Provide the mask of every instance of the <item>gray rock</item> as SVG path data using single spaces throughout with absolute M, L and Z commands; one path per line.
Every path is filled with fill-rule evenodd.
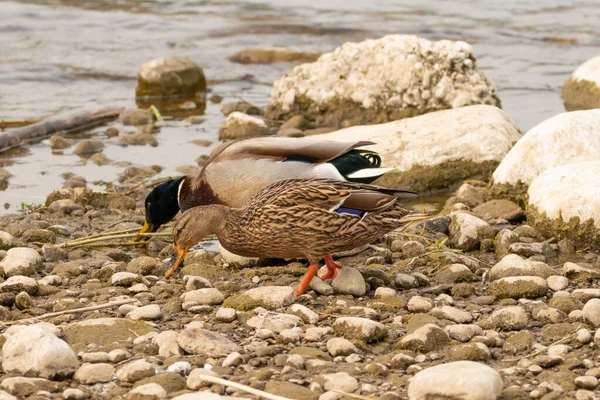
M 525 215 L 524 210 L 518 205 L 510 200 L 502 199 L 493 199 L 495 200 L 488 201 L 473 208 L 473 212 L 482 219 L 488 218 L 501 219 L 509 221 L 519 221 L 523 219 Z
M 466 342 L 470 341 L 474 337 L 483 334 L 483 329 L 477 325 L 469 324 L 457 324 L 453 325 L 447 325 L 444 329 L 447 333 L 451 339 L 456 340 L 462 342 Z
M 309 287 L 317 293 L 323 295 L 333 295 L 334 293 L 334 289 L 327 283 L 322 280 L 317 276 L 315 276 L 311 281 Z
M 211 357 L 224 357 L 235 351 L 241 351 L 240 347 L 223 334 L 217 333 L 205 329 L 188 326 L 179 333 L 177 341 L 181 348 L 188 353 L 198 355 L 203 355 Z
M 51 379 L 55 377 L 67 377 L 74 373 L 79 366 L 79 362 L 75 354 L 66 342 L 58 338 L 50 329 L 37 325 L 33 325 L 22 328 L 7 339 L 2 349 L 2 365 L 5 372 L 30 376 L 47 378 Z
M 89 398 L 89 393 L 87 393 L 80 389 L 74 388 L 68 388 L 63 391 L 62 395 L 65 400 L 85 400 Z M 0 397 L 0 400 L 4 398 Z
M 127 272 L 144 275 L 156 275 L 155 271 L 157 266 L 160 265 L 160 261 L 156 257 L 142 256 L 134 259 L 129 262 L 126 268 Z
M 599 383 L 598 378 L 597 378 L 593 376 L 580 376 L 576 378 L 575 379 L 575 385 L 579 388 L 591 390 L 595 389 L 598 385 Z
M 419 296 L 412 296 L 408 302 L 407 307 L 409 311 L 417 313 L 426 313 L 430 311 L 434 306 L 434 302 L 430 299 L 425 297 Z
M 162 386 L 157 383 L 148 383 L 143 385 L 138 386 L 129 392 L 127 396 L 126 395 L 126 400 L 161 400 L 167 398 L 167 392 Z
M 566 262 L 563 266 L 562 273 L 566 278 L 578 281 L 587 281 L 600 278 L 600 270 L 580 265 L 570 262 Z
M 300 304 L 292 304 L 286 311 L 286 313 L 298 316 L 306 323 L 311 324 L 316 324 L 319 320 L 319 315 L 305 306 Z
M 361 273 L 356 268 L 345 267 L 340 270 L 336 278 L 333 279 L 332 286 L 336 293 L 344 294 L 348 294 L 359 297 L 364 295 L 366 292 L 366 283 Z
M 494 281 L 488 286 L 487 293 L 495 296 L 499 298 L 512 298 L 516 299 L 523 298 L 538 298 L 546 295 L 548 288 L 546 280 L 536 276 L 515 276 L 513 277 L 502 278 Z
M 83 363 L 104 363 L 109 361 L 109 357 L 107 352 L 101 352 L 92 352 L 80 353 L 79 355 Z
M 115 368 L 113 365 L 106 363 L 96 363 L 92 364 L 84 364 L 76 371 L 75 375 L 75 379 L 82 384 L 86 384 L 91 385 L 91 384 L 108 382 L 112 381 L 113 378 L 116 372 Z
M 222 365 L 224 367 L 228 367 L 235 366 L 243 362 L 243 358 L 239 352 L 232 352 L 223 360 Z
M 408 257 L 416 257 L 421 255 L 425 253 L 425 246 L 421 243 L 417 241 L 409 241 L 404 243 L 403 242 L 401 249 L 403 256 Z
M 482 240 L 494 238 L 494 231 L 488 223 L 466 212 L 457 212 L 451 215 L 450 236 L 450 241 L 456 248 L 467 251 L 477 249 Z
M 392 297 L 392 298 L 397 296 L 396 290 L 386 287 L 379 287 L 375 290 L 374 297 L 374 298 L 378 299 L 379 298 L 387 298 Z
M 491 268 L 488 275 L 490 280 L 492 281 L 503 278 L 517 276 L 537 276 L 545 279 L 554 274 L 554 270 L 546 264 L 541 262 L 524 259 L 518 255 L 514 254 L 508 254 L 501 259 L 498 263 Z
M 336 335 L 345 337 L 346 339 L 357 340 L 361 340 L 367 342 L 377 341 L 383 339 L 387 334 L 387 330 L 383 324 L 366 318 L 354 317 L 342 317 L 336 319 L 333 326 Z
M 284 330 L 293 328 L 302 323 L 302 319 L 296 315 L 286 314 L 269 314 L 265 316 L 255 316 L 251 318 L 246 322 L 249 327 L 256 328 L 261 327 L 261 328 L 269 330 L 276 333 L 279 333 Z
M 411 400 L 424 400 L 438 398 L 474 400 L 494 400 L 498 398 L 503 388 L 503 380 L 499 373 L 492 368 L 484 364 L 471 361 L 455 361 L 424 369 L 416 374 L 410 381 L 408 388 L 408 395 Z
M 236 140 L 269 135 L 269 129 L 264 120 L 258 117 L 249 115 L 239 112 L 233 112 L 225 117 L 219 129 L 219 140 Z
M 8 250 L 12 247 L 14 238 L 13 237 L 10 233 L 4 231 L 0 231 L 0 250 Z
M 244 292 L 237 298 L 239 302 L 245 302 L 255 304 L 263 307 L 267 309 L 280 309 L 288 306 L 294 302 L 296 298 L 294 291 L 290 286 L 263 286 L 251 289 Z
M 218 321 L 227 323 L 232 321 L 235 320 L 237 312 L 235 309 L 231 308 L 219 308 L 216 313 L 215 317 Z
M 452 321 L 456 323 L 470 323 L 473 319 L 472 315 L 468 312 L 454 307 L 448 306 L 443 306 L 439 308 L 436 307 L 429 312 L 433 316 L 440 319 L 444 319 Z
M 583 308 L 583 314 L 586 321 L 590 323 L 595 327 L 600 327 L 600 299 L 591 299 L 586 302 Z
M 143 306 L 135 309 L 127 313 L 126 317 L 133 320 L 158 320 L 163 318 L 163 314 L 158 304 L 148 304 L 150 305 Z
M 16 308 L 20 310 L 23 310 L 28 309 L 33 307 L 34 305 L 33 301 L 31 297 L 27 292 L 23 291 L 23 292 L 18 293 L 15 297 L 14 303 Z
M 116 375 L 117 379 L 122 382 L 126 382 L 133 383 L 145 378 L 147 378 L 156 375 L 156 367 L 152 364 L 143 360 L 136 360 L 128 363 L 122 366 L 117 370 Z
M 410 289 L 419 287 L 419 283 L 417 279 L 413 276 L 408 274 L 400 273 L 395 276 L 394 280 L 396 284 L 398 289 L 402 290 L 403 289 Z
M 201 289 L 193 290 L 183 293 L 181 296 L 182 302 L 190 302 L 195 303 L 199 305 L 216 305 L 220 304 L 224 301 L 225 297 L 223 293 L 219 290 L 215 288 L 205 288 Z
M 552 246 L 546 243 L 522 243 L 518 242 L 510 245 L 509 248 L 509 252 L 517 254 L 526 257 L 532 257 L 530 256 L 540 255 L 546 258 L 554 257 L 556 253 Z
M 206 90 L 206 81 L 203 70 L 191 59 L 187 57 L 171 57 L 167 58 L 157 58 L 143 64 L 138 71 L 138 83 L 136 89 L 136 96 L 169 96 L 176 95 L 193 96 L 197 92 Z
M 97 140 L 90 139 L 86 139 L 79 142 L 76 146 L 73 152 L 77 155 L 84 156 L 91 155 L 97 153 L 101 153 L 104 149 L 104 144 Z
M 56 391 L 56 385 L 52 382 L 46 379 L 41 378 L 23 377 L 17 376 L 19 377 L 5 377 L 0 384 L 1 388 L 14 395 L 18 398 L 23 399 L 40 391 Z
M 441 267 L 439 271 L 436 273 L 435 278 L 439 283 L 447 283 L 468 282 L 473 282 L 476 278 L 475 276 L 468 267 L 462 264 L 452 264 Z
M 564 290 L 568 287 L 569 283 L 568 279 L 562 276 L 552 275 L 547 278 L 547 283 L 549 288 L 554 291 L 556 292 Z
M 457 202 L 463 203 L 472 208 L 477 206 L 485 202 L 488 196 L 486 189 L 482 187 L 477 187 L 467 183 L 463 183 L 457 191 L 455 195 Z
M 412 333 L 405 336 L 400 340 L 399 345 L 400 348 L 417 352 L 427 353 L 433 351 L 441 349 L 450 343 L 450 339 L 444 330 L 435 324 L 427 324 L 417 329 Z
M 49 142 L 50 146 L 53 150 L 59 150 L 68 148 L 72 146 L 74 142 L 70 140 L 58 135 L 53 135 L 49 138 Z
M 327 349 L 331 355 L 335 357 L 340 356 L 346 356 L 358 352 L 358 351 L 354 344 L 348 340 L 343 338 L 331 338 L 326 342 Z
M 509 306 L 494 311 L 489 318 L 489 323 L 492 328 L 504 330 L 518 330 L 526 328 L 529 321 L 529 317 L 527 313 L 523 308 L 516 306 Z
M 165 331 L 161 332 L 153 338 L 153 343 L 159 346 L 159 355 L 165 357 L 181 356 L 182 352 L 177 340 L 178 340 L 178 332 L 170 330 L 172 331 Z
M 115 286 L 130 286 L 135 283 L 141 282 L 142 279 L 140 275 L 134 273 L 128 272 L 117 272 L 111 276 L 111 284 Z
M 211 370 L 203 368 L 194 368 L 189 375 L 186 382 L 188 389 L 193 390 L 197 390 L 207 385 L 207 382 L 202 379 L 203 376 L 207 376 L 218 377 L 218 374 Z
M 36 269 L 42 265 L 43 261 L 42 257 L 34 249 L 23 247 L 16 247 L 8 250 L 5 258 L 0 262 L 0 266 L 4 271 L 5 275 L 10 277 L 19 275 L 26 276 L 31 276 L 36 273 Z
M 207 279 L 203 277 L 199 276 L 193 276 L 187 275 L 183 277 L 186 284 L 186 291 L 191 291 L 199 289 L 209 288 L 213 288 L 211 282 Z
M 319 382 L 319 381 L 323 382 L 323 388 L 328 391 L 333 391 L 337 390 L 349 393 L 355 392 L 359 387 L 358 381 L 353 377 L 346 372 L 339 372 L 333 373 L 320 375 L 315 378 L 315 381 Z
M 519 241 L 520 239 L 518 234 L 508 229 L 502 229 L 496 236 L 494 242 L 495 253 L 497 258 L 500 259 L 504 257 L 509 253 L 509 249 L 510 245 Z
M 576 300 L 578 300 L 585 303 L 586 302 L 591 299 L 596 298 L 600 298 L 600 289 L 596 288 L 584 288 L 582 289 L 576 289 L 571 293 L 571 297 Z

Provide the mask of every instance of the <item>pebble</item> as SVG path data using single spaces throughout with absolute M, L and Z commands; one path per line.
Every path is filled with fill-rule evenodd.
M 497 398 L 502 391 L 504 383 L 499 373 L 484 364 L 471 361 L 455 361 L 424 369 L 416 374 L 410 381 L 408 388 L 408 395 L 411 400 L 423 400 L 435 398 L 452 398 L 468 400 L 492 400 Z
M 37 282 L 34 278 L 18 275 L 9 277 L 6 281 L 0 283 L 0 293 L 18 293 L 24 291 L 31 295 L 37 294 L 39 287 Z
M 451 306 L 443 306 L 440 308 L 435 308 L 430 311 L 430 314 L 436 318 L 445 319 L 458 323 L 462 324 L 471 322 L 473 319 L 472 315 L 468 312 Z
M 387 334 L 387 329 L 383 324 L 366 318 L 354 317 L 340 317 L 342 318 L 337 318 L 333 324 L 333 329 L 338 336 L 342 336 L 347 339 L 360 340 L 367 342 L 367 343 L 383 339 Z
M 265 329 L 275 333 L 279 333 L 284 330 L 294 328 L 302 322 L 301 318 L 297 316 L 289 314 L 276 314 L 274 315 L 270 314 L 265 316 L 256 316 L 249 319 L 246 323 L 249 327 L 260 329 Z
M 576 300 L 578 300 L 585 303 L 591 299 L 597 298 L 596 299 L 600 298 L 600 288 L 582 288 L 580 289 L 576 289 L 571 293 L 571 297 Z
M 224 301 L 225 297 L 223 293 L 219 290 L 215 288 L 204 288 L 188 291 L 181 295 L 181 300 L 184 302 L 189 302 L 194 303 L 200 305 L 216 305 L 220 304 Z
M 363 296 L 366 292 L 366 283 L 361 273 L 356 268 L 344 267 L 339 271 L 337 276 L 332 280 L 332 287 L 336 293 L 353 295 L 358 297 Z
M 476 249 L 484 239 L 490 239 L 494 237 L 494 231 L 488 223 L 466 212 L 459 212 L 461 211 L 451 214 L 450 235 L 450 242 L 458 249 L 467 251 Z
M 417 313 L 426 313 L 430 311 L 434 306 L 434 304 L 432 300 L 428 298 L 420 296 L 412 296 L 408 302 L 407 307 L 409 311 Z
M 315 276 L 311 281 L 309 287 L 317 293 L 323 295 L 327 296 L 332 295 L 334 294 L 334 290 L 329 284 L 322 280 L 317 276 Z
M 475 336 L 483 334 L 483 329 L 476 325 L 457 324 L 453 325 L 449 325 L 444 328 L 446 332 L 450 338 L 462 342 L 467 342 L 471 340 Z
M 116 372 L 115 368 L 113 365 L 106 363 L 88 363 L 83 365 L 75 372 L 75 379 L 83 384 L 93 384 L 97 383 L 110 382 L 113 378 Z
M 177 373 L 183 376 L 187 376 L 192 370 L 192 366 L 189 362 L 185 361 L 179 361 L 172 364 L 167 368 L 167 372 Z
M 125 398 L 127 400 L 161 400 L 167 398 L 167 393 L 165 389 L 160 385 L 156 383 L 150 383 L 141 385 L 133 389 L 129 393 Z
M 306 323 L 311 324 L 316 324 L 319 320 L 319 315 L 305 306 L 300 304 L 292 304 L 286 311 L 286 313 L 298 316 Z
M 295 328 L 291 329 L 285 329 L 280 332 L 279 333 L 278 339 L 280 342 L 287 343 L 293 343 L 297 342 L 301 340 L 301 329 L 299 328 Z
M 24 291 L 19 293 L 15 296 L 15 307 L 20 310 L 23 310 L 31 308 L 34 306 L 33 300 L 29 294 Z
M 83 353 L 79 354 L 80 358 L 83 363 L 105 363 L 109 361 L 109 356 L 107 352 L 86 352 L 88 353 Z
M 216 313 L 215 317 L 218 321 L 227 323 L 231 322 L 236 319 L 236 315 L 237 311 L 235 309 L 231 308 L 219 308 Z
M 586 302 L 583 308 L 583 314 L 586 321 L 590 323 L 595 327 L 600 327 L 600 299 L 593 298 Z
M 552 275 L 547 278 L 547 283 L 549 288 L 552 290 L 556 292 L 561 291 L 567 288 L 569 284 L 569 280 L 566 278 L 562 276 Z
M 337 390 L 349 393 L 355 392 L 359 387 L 358 381 L 353 377 L 346 372 L 338 372 L 334 373 L 319 375 L 314 379 L 318 382 L 323 382 L 323 388 L 328 391 L 337 391 Z
M 211 370 L 203 368 L 196 368 L 191 371 L 188 377 L 186 383 L 188 389 L 193 390 L 197 390 L 207 385 L 207 382 L 201 379 L 202 376 L 209 376 L 218 377 L 218 374 Z
M 494 281 L 489 284 L 487 291 L 488 294 L 493 295 L 499 298 L 512 298 L 516 299 L 523 298 L 537 298 L 546 295 L 548 288 L 546 279 L 535 276 L 516 276 L 514 277 L 508 277 L 499 279 Z
M 575 379 L 575 385 L 579 388 L 591 390 L 595 389 L 598 386 L 599 382 L 597 378 L 593 376 L 580 376 L 576 378 Z
M 157 373 L 154 365 L 144 360 L 136 360 L 128 363 L 119 368 L 116 373 L 116 376 L 119 381 L 133 383 L 145 378 L 153 376 Z
M 489 279 L 492 281 L 503 278 L 517 276 L 537 276 L 546 279 L 554 273 L 551 267 L 542 262 L 527 260 L 516 254 L 508 254 L 502 258 L 499 262 L 492 267 L 489 272 Z
M 396 273 L 394 280 L 398 289 L 401 290 L 411 289 L 419 287 L 419 283 L 417 279 L 413 276 L 408 274 L 401 273 L 397 274 Z
M 516 306 L 509 306 L 494 311 L 489 318 L 489 322 L 493 328 L 504 330 L 518 330 L 526 328 L 528 326 L 529 318 L 528 314 L 523 308 Z
M 399 343 L 399 347 L 403 349 L 426 353 L 444 348 L 446 345 L 450 344 L 450 338 L 444 330 L 435 324 L 427 324 L 404 336 Z
M 340 356 L 347 356 L 354 353 L 357 353 L 358 351 L 356 347 L 353 343 L 346 339 L 342 338 L 331 338 L 326 342 L 327 349 L 330 354 L 335 357 Z
M 183 279 L 186 283 L 185 290 L 189 291 L 206 288 L 212 288 L 211 282 L 207 279 L 203 277 L 199 276 L 186 275 Z
M 592 334 L 591 333 L 588 329 L 583 328 L 579 330 L 578 330 L 576 334 L 576 340 L 581 343 L 583 344 L 587 344 L 591 342 L 592 338 Z
M 129 312 L 126 317 L 133 320 L 158 320 L 163 318 L 163 314 L 158 304 L 148 304 L 150 305 L 143 306 L 135 309 Z
M 129 272 L 117 272 L 111 276 L 111 284 L 114 286 L 130 286 L 135 283 L 141 282 L 141 277 L 137 274 Z
M 79 389 L 75 388 L 68 388 L 68 389 L 63 390 L 62 395 L 65 400 L 84 400 L 90 397 L 89 394 L 86 393 Z M 0 396 L 0 400 L 4 400 L 4 398 Z
M 451 264 L 443 267 L 440 271 L 436 273 L 435 278 L 438 282 L 443 283 L 470 282 L 475 281 L 475 276 L 470 269 L 466 266 L 462 264 Z
M 231 352 L 223 361 L 221 366 L 225 367 L 235 366 L 243 362 L 243 358 L 239 352 Z
M 379 287 L 375 290 L 374 297 L 374 298 L 378 298 L 395 297 L 397 296 L 396 290 L 391 288 L 385 287 Z
M 37 325 L 23 327 L 7 339 L 2 348 L 2 365 L 4 372 L 44 378 L 65 377 L 71 375 L 80 365 L 74 352 L 66 342 L 57 337 L 51 329 Z
M 127 351 L 123 349 L 117 349 L 110 351 L 108 354 L 109 361 L 112 363 L 118 363 L 127 359 L 131 357 L 131 354 Z
M 37 251 L 31 248 L 23 247 L 16 247 L 8 249 L 6 256 L 0 263 L 0 268 L 4 269 L 4 274 L 9 277 L 18 275 L 27 276 L 31 276 L 36 273 L 36 269 L 42 265 L 43 260 Z
M 203 355 L 211 357 L 224 357 L 235 351 L 241 351 L 241 348 L 224 334 L 213 332 L 205 329 L 188 326 L 178 334 L 177 342 L 182 349 L 188 353 Z
M 417 257 L 425 253 L 425 246 L 421 243 L 417 241 L 409 241 L 402 244 L 401 251 L 403 255 L 404 256 L 408 258 Z
M 164 331 L 153 337 L 153 343 L 159 347 L 158 354 L 164 357 L 172 357 L 181 356 L 182 354 L 181 348 L 179 347 L 178 340 L 178 332 L 171 330 L 167 331 Z
M 296 297 L 292 288 L 288 286 L 263 286 L 244 291 L 240 296 L 240 298 L 249 299 L 250 302 L 257 303 L 261 306 L 267 309 L 279 309 L 288 306 L 293 303 Z
M 285 363 L 286 366 L 290 366 L 297 369 L 303 369 L 305 365 L 305 362 L 303 357 L 299 354 L 291 354 L 287 359 Z

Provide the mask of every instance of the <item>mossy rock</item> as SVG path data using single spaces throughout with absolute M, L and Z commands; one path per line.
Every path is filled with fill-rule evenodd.
M 288 353 L 291 355 L 298 354 L 306 358 L 313 359 L 317 359 L 327 361 L 332 361 L 332 357 L 327 353 L 319 349 L 311 347 L 301 346 L 302 347 L 297 347 L 293 349 Z
M 375 299 L 369 306 L 375 309 L 383 311 L 386 310 L 393 311 L 395 310 L 406 309 L 407 303 L 406 298 L 401 296 L 397 297 L 386 297 Z
M 492 173 L 499 163 L 498 161 L 486 161 L 479 163 L 466 160 L 453 160 L 430 166 L 414 165 L 409 171 L 392 171 L 384 175 L 375 181 L 374 184 L 386 187 L 401 187 L 416 191 L 421 193 L 450 187 L 455 183 L 467 179 L 476 179 L 489 180 Z
M 555 383 L 561 386 L 564 390 L 566 392 L 572 391 L 576 389 L 574 380 L 579 376 L 573 372 L 569 371 L 564 371 L 545 370 L 536 377 L 541 382 L 548 382 Z
M 533 344 L 533 336 L 530 331 L 523 330 L 518 332 L 511 334 L 507 339 L 504 344 L 503 349 L 513 354 L 523 353 L 528 351 L 532 348 Z
M 542 340 L 544 344 L 549 345 L 559 340 L 563 339 L 567 336 L 574 333 L 577 327 L 570 323 L 559 323 L 555 324 L 546 324 L 542 329 Z
M 97 345 L 94 351 L 109 351 L 114 349 L 126 347 L 130 345 L 128 339 L 143 335 L 156 330 L 145 322 L 141 321 L 135 321 L 119 318 L 96 318 L 70 324 L 63 330 L 64 339 L 76 353 L 80 351 L 86 351 L 89 344 L 93 343 Z
M 489 350 L 483 344 L 479 343 L 467 343 L 453 346 L 448 349 L 448 358 L 452 361 L 460 361 L 464 360 L 485 362 L 485 361 L 489 360 L 491 355 Z
M 549 300 L 548 305 L 550 307 L 555 308 L 567 314 L 575 310 L 580 310 L 583 308 L 583 304 L 579 301 L 571 297 L 561 296 L 557 296 L 559 297 L 554 297 Z
M 163 387 L 168 394 L 176 392 L 187 389 L 186 380 L 182 376 L 177 373 L 173 372 L 163 372 L 151 377 L 146 378 L 136 382 L 133 387 L 135 388 L 142 385 L 152 383 L 158 384 Z
M 270 381 L 266 383 L 265 391 L 272 394 L 294 399 L 299 400 L 318 400 L 320 393 L 314 392 L 307 388 L 290 382 L 274 381 Z
M 181 276 L 189 275 L 194 276 L 200 276 L 212 280 L 223 277 L 231 276 L 231 272 L 221 267 L 216 266 L 212 264 L 206 263 L 191 263 L 189 264 L 184 264 L 183 268 L 181 268 L 180 273 Z
M 441 326 L 442 322 L 437 318 L 425 313 L 417 313 L 415 314 L 408 314 L 403 316 L 406 326 L 408 333 L 412 333 L 417 329 L 423 326 L 432 323 Z

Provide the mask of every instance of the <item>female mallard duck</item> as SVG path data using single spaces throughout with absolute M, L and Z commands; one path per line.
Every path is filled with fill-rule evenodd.
M 324 259 L 328 271 L 321 279 L 327 279 L 335 277 L 340 266 L 333 261 L 330 253 L 348 250 L 370 243 L 394 229 L 425 215 L 407 210 L 400 205 L 399 199 L 413 197 L 413 192 L 381 188 L 373 185 L 324 179 L 293 179 L 276 182 L 256 193 L 242 208 L 233 208 L 222 205 L 212 205 L 191 208 L 183 213 L 173 229 L 174 251 L 173 264 L 165 276 L 169 278 L 181 263 L 189 249 L 209 234 L 216 234 L 222 246 L 230 252 L 246 257 L 293 258 L 306 258 L 310 264 L 308 271 L 296 291 L 297 295 L 305 293 L 318 268 L 319 260 Z
M 168 181 L 154 188 L 145 199 L 145 223 L 139 233 L 154 232 L 162 225 L 170 221 L 179 211 L 200 205 L 221 204 L 239 208 L 254 194 L 268 185 L 277 181 L 296 178 L 325 178 L 370 183 L 391 169 L 381 167 L 381 158 L 376 153 L 359 148 L 375 143 L 365 141 L 350 141 L 346 142 L 330 141 L 313 138 L 268 137 L 250 139 L 224 144 L 214 149 L 206 163 L 198 174 Z

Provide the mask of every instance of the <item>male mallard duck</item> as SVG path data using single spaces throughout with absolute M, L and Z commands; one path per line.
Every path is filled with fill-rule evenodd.
M 139 233 L 154 232 L 162 225 L 172 220 L 179 211 L 200 205 L 221 204 L 239 208 L 254 194 L 268 185 L 277 181 L 296 178 L 326 178 L 370 183 L 391 169 L 381 167 L 381 158 L 376 153 L 359 148 L 375 143 L 364 141 L 350 141 L 346 142 L 330 141 L 312 138 L 267 137 L 269 138 L 256 138 L 223 144 L 213 150 L 208 160 L 198 174 L 168 181 L 154 188 L 145 199 L 145 223 Z
M 210 205 L 191 208 L 183 213 L 173 229 L 174 262 L 165 277 L 170 277 L 183 260 L 188 249 L 210 234 L 216 234 L 222 246 L 230 252 L 246 257 L 293 258 L 306 258 L 310 264 L 308 271 L 296 291 L 297 295 L 305 293 L 318 268 L 319 261 L 323 258 L 329 271 L 321 278 L 326 279 L 335 277 L 340 266 L 333 261 L 330 253 L 350 250 L 369 243 L 389 232 L 424 215 L 407 210 L 400 205 L 399 199 L 414 197 L 414 192 L 387 189 L 365 184 L 324 179 L 293 179 L 276 182 L 256 193 L 242 208 L 233 208 L 222 205 Z

